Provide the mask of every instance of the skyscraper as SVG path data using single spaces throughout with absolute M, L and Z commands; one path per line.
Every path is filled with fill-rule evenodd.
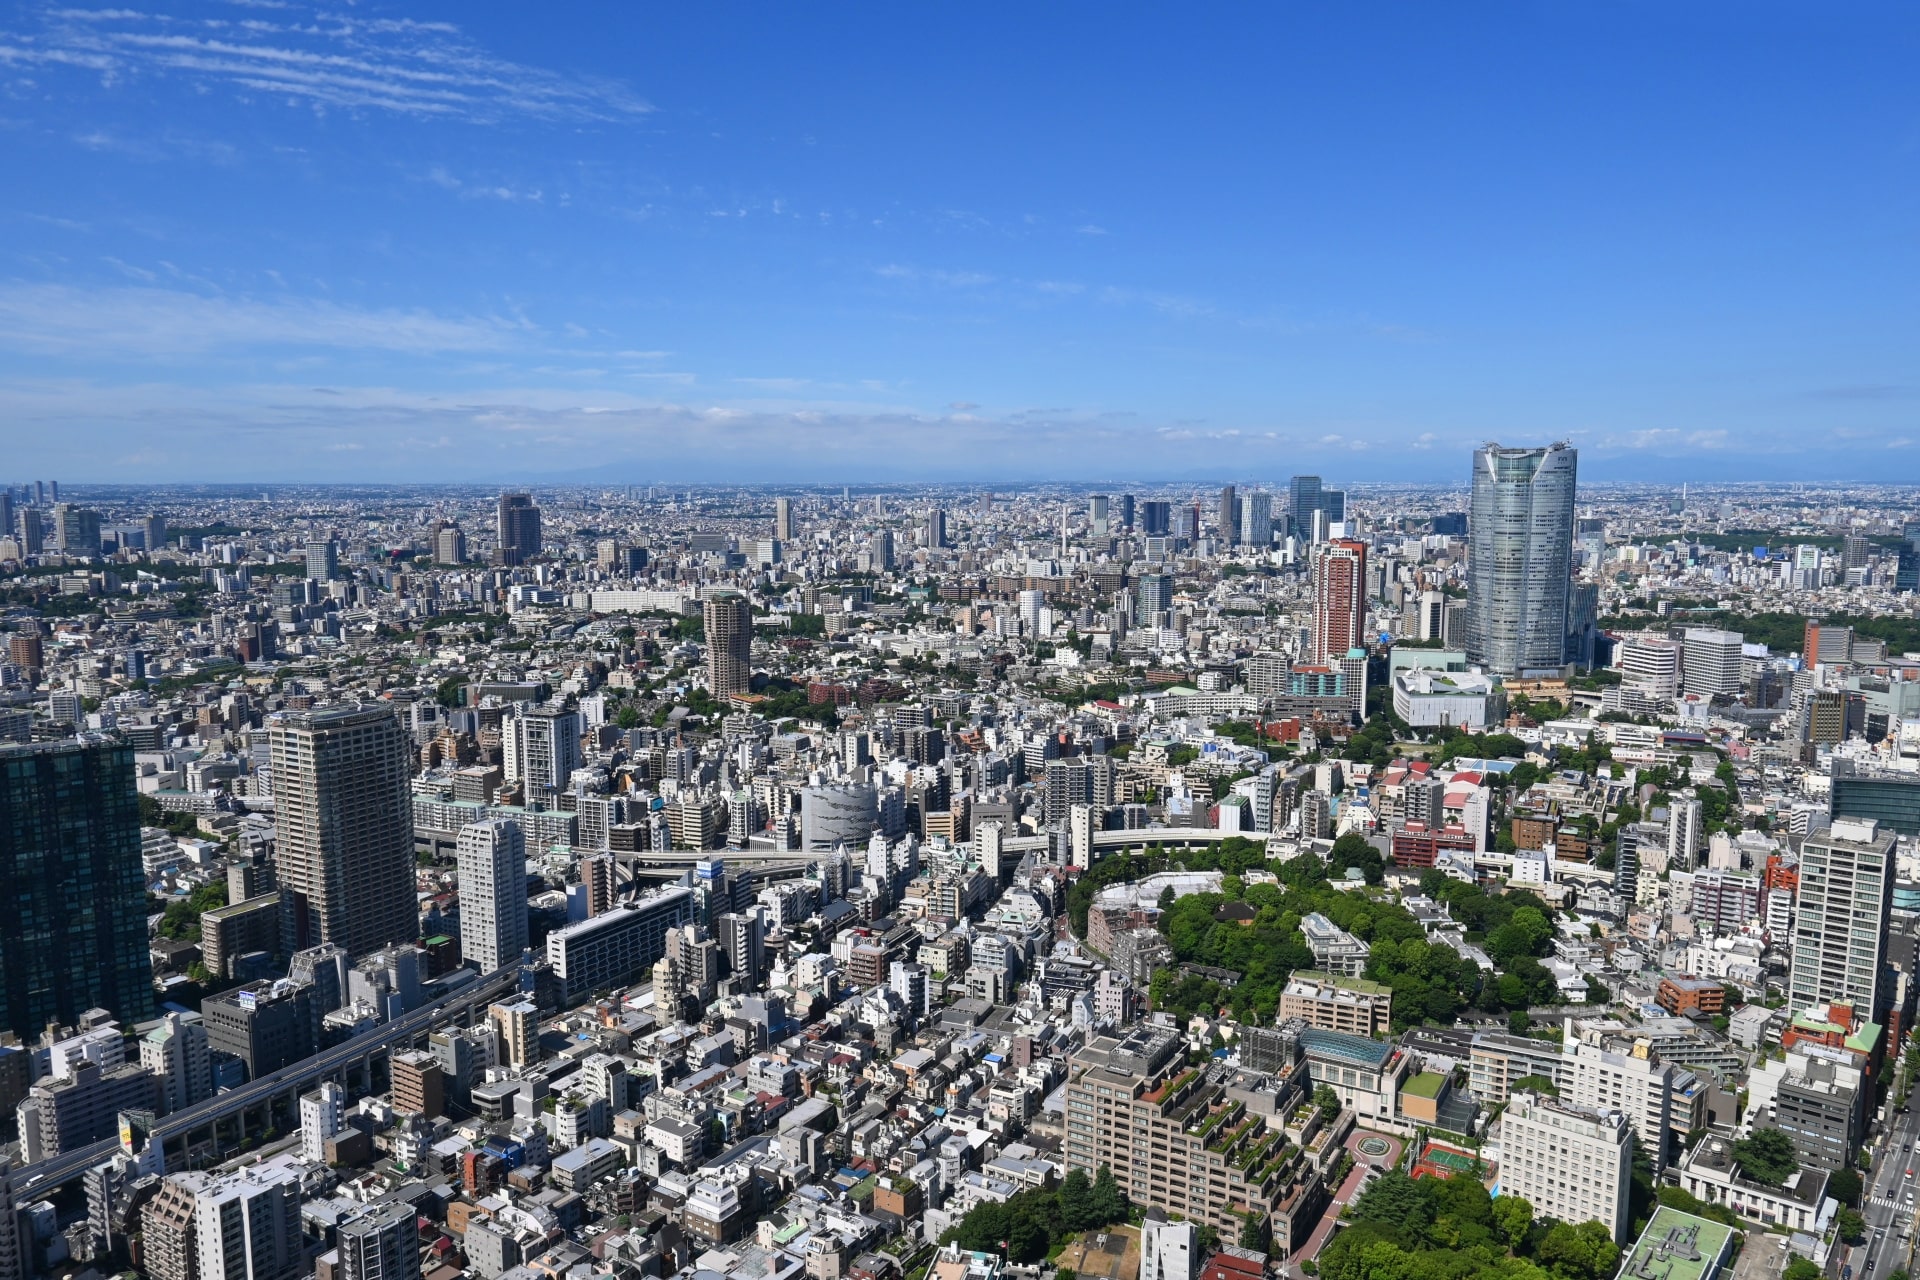
M 743 595 L 732 591 L 720 591 L 710 596 L 703 604 L 706 650 L 706 672 L 710 696 L 722 701 L 734 695 L 750 693 L 752 621 L 750 601 Z M 935 511 L 934 517 L 944 518 L 944 512 Z
M 1135 510 L 1136 504 L 1134 496 L 1130 493 L 1120 495 L 1118 502 L 1118 520 L 1120 525 L 1129 532 L 1132 532 L 1135 524 Z
M 398 719 L 384 706 L 362 706 L 277 714 L 269 719 L 271 771 L 276 807 L 279 880 L 288 897 L 282 944 L 288 952 L 331 943 L 356 956 L 398 942 L 412 942 L 418 935 L 410 788 L 411 744 Z
M 76 1026 L 85 1010 L 104 1007 L 126 1026 L 152 1013 L 152 978 L 148 950 L 141 839 L 132 747 L 111 737 L 89 735 L 59 742 L 0 746 L 0 901 L 5 903 L 5 922 L 0 928 L 0 1026 L 30 1040 L 52 1022 Z
M 1898 547 L 1895 578 L 1895 591 L 1907 593 L 1920 592 L 1920 522 L 1909 521 L 1903 525 L 1902 540 Z
M 1217 522 L 1221 539 L 1228 544 L 1237 543 L 1240 539 L 1239 521 L 1240 511 L 1235 485 L 1226 485 L 1221 491 L 1219 499 Z
M 774 538 L 784 543 L 792 540 L 794 526 L 792 500 L 786 497 L 778 497 L 775 501 Z
M 1345 657 L 1350 650 L 1365 645 L 1367 544 L 1356 540 L 1338 539 L 1317 546 L 1312 559 L 1314 596 L 1313 662 L 1330 663 Z
M 1291 519 L 1295 535 L 1303 539 L 1311 538 L 1314 527 L 1313 514 L 1320 509 L 1321 493 L 1321 479 L 1318 475 L 1306 476 L 1294 476 L 1289 483 L 1289 495 L 1288 514 Z
M 1577 451 L 1563 442 L 1543 448 L 1505 448 L 1491 443 L 1474 452 L 1469 534 L 1467 661 L 1502 676 L 1561 669 L 1567 648 Z
M 1895 835 L 1870 819 L 1839 818 L 1804 838 L 1801 850 L 1800 880 L 1794 920 L 1788 1009 L 1796 1013 L 1818 1003 L 1842 1003 L 1851 1006 L 1858 1018 L 1880 1022 L 1886 1003 L 1883 973 L 1895 870 Z
M 521 565 L 537 557 L 542 549 L 541 512 L 527 493 L 509 493 L 500 495 L 497 506 L 497 563 L 508 566 Z
M 1110 497 L 1106 494 L 1094 494 L 1089 496 L 1089 524 L 1091 537 L 1107 537 L 1110 531 Z
M 95 510 L 81 508 L 71 503 L 57 503 L 53 509 L 53 521 L 56 549 L 68 555 L 90 557 L 100 555 L 100 513 Z
M 1142 626 L 1157 626 L 1160 615 L 1171 609 L 1172 579 L 1170 575 L 1162 573 L 1147 573 L 1141 575 L 1136 584 L 1135 611 L 1135 624 Z
M 1263 491 L 1250 491 L 1240 495 L 1237 541 L 1255 547 L 1269 547 L 1272 542 L 1272 528 L 1271 495 Z
M 465 534 L 457 524 L 442 521 L 436 528 L 434 536 L 434 558 L 437 563 L 450 565 L 465 563 L 467 553 Z
M 1171 531 L 1171 502 L 1159 500 L 1147 500 L 1141 504 L 1140 521 L 1141 532 L 1148 536 L 1168 536 Z
M 925 544 L 930 549 L 939 549 L 948 545 L 947 523 L 945 509 L 934 508 L 927 514 L 925 526 Z
M 483 975 L 515 962 L 528 944 L 528 912 L 525 839 L 519 824 L 503 818 L 464 825 L 458 836 L 458 864 L 462 958 L 477 965 Z
M 311 581 L 326 582 L 338 576 L 338 554 L 336 544 L 330 539 L 313 539 L 305 543 L 305 577 Z

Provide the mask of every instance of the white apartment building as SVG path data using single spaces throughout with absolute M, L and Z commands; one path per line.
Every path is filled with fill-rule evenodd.
M 1817 1003 L 1849 1004 L 1863 1018 L 1876 1019 L 1881 1011 L 1881 983 L 1895 870 L 1895 837 L 1869 819 L 1837 819 L 1806 837 L 1802 845 L 1798 907 L 1794 917 L 1788 1007 L 1794 1014 Z
M 1657 1173 L 1666 1166 L 1670 1132 L 1690 1132 L 1696 1106 L 1705 1096 L 1694 1073 L 1661 1060 L 1645 1044 L 1597 1037 L 1601 1043 L 1582 1039 L 1569 1018 L 1565 1034 L 1565 1069 L 1561 1078 L 1562 1096 L 1570 1103 L 1598 1111 L 1615 1111 L 1624 1115 Z
M 462 959 L 476 964 L 483 975 L 518 961 L 529 942 L 525 839 L 519 824 L 509 819 L 495 819 L 462 826 L 457 840 Z
M 336 1082 L 324 1081 L 313 1091 L 301 1096 L 299 1103 L 302 1160 L 315 1165 L 325 1165 L 325 1142 L 340 1133 L 344 1127 L 347 1096 L 344 1088 Z
M 1171 1222 L 1163 1209 L 1151 1207 L 1146 1210 L 1141 1232 L 1141 1256 L 1139 1280 L 1194 1280 L 1198 1261 L 1198 1246 L 1196 1228 L 1192 1222 Z
M 1631 1129 L 1626 1117 L 1617 1111 L 1602 1111 L 1527 1092 L 1512 1095 L 1501 1118 L 1502 1157 L 1500 1165 L 1502 1195 L 1516 1195 L 1533 1204 L 1536 1214 L 1574 1224 L 1594 1220 L 1607 1225 L 1616 1243 L 1624 1243 L 1628 1222 L 1628 1202 L 1632 1160 Z

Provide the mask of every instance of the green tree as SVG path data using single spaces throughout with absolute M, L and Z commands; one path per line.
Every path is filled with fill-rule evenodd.
M 1836 1214 L 1836 1230 L 1840 1239 L 1852 1244 L 1857 1244 L 1864 1240 L 1866 1233 L 1866 1224 L 1862 1215 L 1854 1209 L 1843 1208 Z
M 1844 1205 L 1857 1208 L 1862 1190 L 1862 1180 L 1860 1174 L 1852 1169 L 1840 1169 L 1829 1176 L 1827 1192 Z
M 1534 1210 L 1530 1202 L 1521 1197 L 1508 1195 L 1492 1201 L 1491 1212 L 1494 1226 L 1500 1238 L 1509 1248 L 1516 1249 L 1524 1244 L 1532 1227 Z
M 1398 1230 L 1416 1239 L 1431 1220 L 1431 1211 L 1425 1196 L 1415 1181 L 1405 1171 L 1394 1169 L 1380 1174 L 1352 1204 L 1351 1220 L 1356 1223 L 1374 1223 Z
M 1549 1077 L 1537 1075 L 1527 1075 L 1512 1081 L 1509 1087 L 1509 1092 L 1528 1091 L 1547 1096 L 1557 1097 L 1561 1095 L 1558 1087 Z
M 1745 1173 L 1759 1183 L 1773 1187 L 1781 1186 L 1798 1168 L 1795 1150 L 1791 1139 L 1777 1128 L 1756 1129 L 1752 1134 L 1735 1142 L 1732 1154 Z
M 1268 1250 L 1270 1242 L 1270 1233 L 1267 1219 L 1263 1216 L 1249 1215 L 1244 1222 L 1237 1242 L 1240 1247 L 1265 1254 Z
M 1821 1280 L 1822 1273 L 1819 1267 L 1807 1259 L 1796 1256 L 1789 1261 L 1783 1272 L 1782 1280 Z
M 1316 1087 L 1313 1093 L 1312 1100 L 1323 1121 L 1330 1121 L 1337 1117 L 1342 1107 L 1338 1094 L 1329 1084 L 1323 1083 Z
M 1104 1225 L 1122 1222 L 1127 1218 L 1128 1203 L 1109 1166 L 1104 1164 L 1098 1167 L 1093 1184 L 1092 1209 L 1096 1217 L 1095 1225 Z
M 1059 1189 L 1059 1200 L 1062 1223 L 1068 1231 L 1080 1231 L 1097 1224 L 1092 1183 L 1084 1171 L 1076 1167 L 1067 1174 Z

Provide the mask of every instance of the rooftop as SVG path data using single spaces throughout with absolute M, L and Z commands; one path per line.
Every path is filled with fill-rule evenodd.
M 1628 1255 L 1620 1280 L 1710 1280 L 1718 1271 L 1732 1235 L 1732 1229 L 1720 1223 L 1690 1215 L 1669 1206 L 1660 1205 Z

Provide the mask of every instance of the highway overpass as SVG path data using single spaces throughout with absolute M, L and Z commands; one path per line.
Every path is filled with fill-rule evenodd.
M 470 1019 L 477 1011 L 519 990 L 518 963 L 468 983 L 438 1000 L 308 1058 L 158 1120 L 154 1137 L 167 1144 L 168 1168 L 183 1167 L 174 1154 L 190 1148 L 196 1135 L 213 1135 L 222 1122 L 237 1121 L 244 1137 L 248 1114 L 260 1112 L 269 1123 L 275 1104 L 298 1097 L 328 1079 L 344 1080 L 359 1066 L 370 1080 L 372 1057 L 399 1047 L 423 1044 L 431 1032 L 455 1020 Z M 16 1203 L 32 1202 L 83 1176 L 87 1169 L 111 1157 L 118 1148 L 118 1140 L 108 1139 L 17 1168 L 9 1176 Z

